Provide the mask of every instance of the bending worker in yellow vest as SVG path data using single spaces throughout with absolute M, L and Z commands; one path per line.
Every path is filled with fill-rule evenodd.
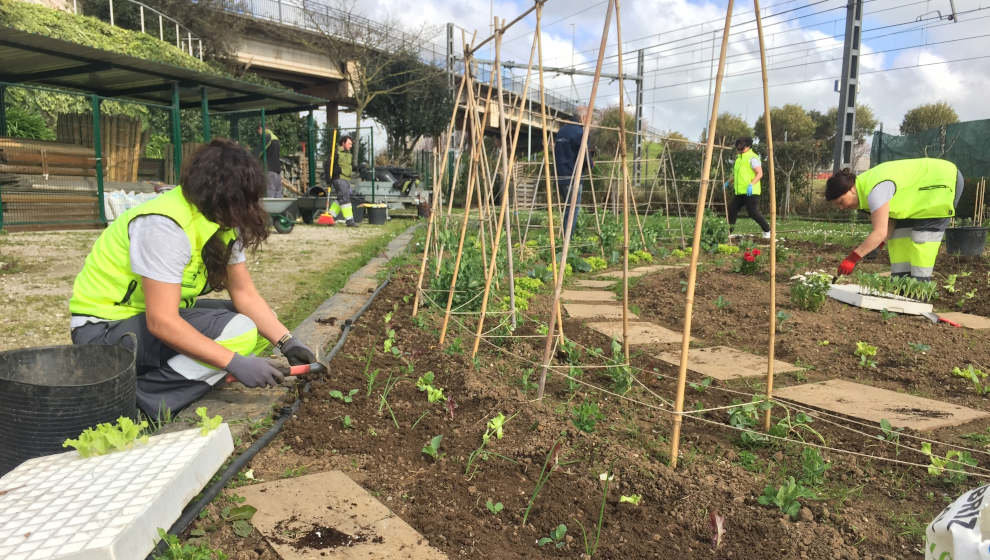
M 245 250 L 257 248 L 268 236 L 268 218 L 260 202 L 266 190 L 266 179 L 258 160 L 234 142 L 218 138 L 195 152 L 182 174 L 181 185 L 124 213 L 99 236 L 76 279 L 70 304 L 72 337 L 74 344 L 115 344 L 128 333 L 136 335 L 137 405 L 152 418 L 166 418 L 203 396 L 229 372 L 247 387 L 275 385 L 283 376 L 267 360 L 252 356 L 270 340 L 292 364 L 311 363 L 316 358 L 306 346 L 292 337 L 254 286 L 245 262 Z M 226 288 L 232 300 L 196 300 L 210 290 Z
M 739 210 L 745 206 L 750 217 L 757 222 L 763 232 L 763 238 L 769 239 L 771 229 L 769 224 L 762 215 L 758 206 L 761 189 L 761 179 L 763 175 L 760 157 L 752 149 L 753 141 L 751 137 L 743 137 L 736 140 L 735 147 L 738 154 L 733 167 L 733 176 L 727 181 L 726 185 L 732 184 L 734 188 L 734 199 L 729 202 L 728 217 L 730 233 L 733 233 Z
M 919 280 L 930 281 L 940 244 L 963 190 L 963 177 L 954 163 L 932 158 L 919 158 L 892 161 L 880 164 L 857 176 L 847 168 L 829 178 L 826 184 L 825 198 L 839 208 L 870 211 L 873 232 L 840 263 L 838 274 L 849 275 L 863 256 L 887 243 L 892 275 L 899 276 L 909 275 Z

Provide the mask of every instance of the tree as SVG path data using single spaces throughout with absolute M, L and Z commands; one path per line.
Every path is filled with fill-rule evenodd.
M 392 94 L 375 96 L 366 108 L 367 114 L 383 125 L 388 133 L 389 152 L 394 159 L 409 161 L 411 151 L 419 139 L 424 136 L 438 137 L 443 131 L 453 109 L 452 102 L 448 93 L 446 77 L 440 68 L 428 66 L 411 56 L 393 58 L 388 69 L 382 73 L 381 79 L 385 82 L 404 80 L 411 77 L 415 85 Z M 385 83 L 375 83 L 374 88 L 381 90 L 390 90 L 397 84 Z
M 837 122 L 838 107 L 831 107 L 825 115 L 814 110 L 809 111 L 809 115 L 816 124 L 816 128 L 813 137 L 816 139 L 833 141 Z M 857 105 L 855 113 L 854 136 L 857 143 L 864 142 L 867 136 L 872 136 L 873 131 L 877 128 L 878 124 L 871 107 L 867 105 Z
M 599 124 L 600 128 L 593 129 L 590 141 L 591 146 L 596 150 L 598 159 L 607 161 L 617 159 L 619 138 L 620 115 L 624 115 L 626 138 L 627 157 L 632 160 L 635 137 L 635 116 L 629 113 L 620 110 L 619 106 L 611 106 L 602 111 Z
M 900 128 L 900 134 L 905 135 L 917 134 L 925 130 L 959 122 L 958 116 L 954 109 L 945 101 L 940 101 L 935 103 L 922 105 L 910 110 L 904 116 Z
M 416 87 L 423 81 L 430 79 L 432 75 L 406 64 L 395 64 L 399 60 L 416 59 L 421 46 L 428 44 L 428 37 L 437 35 L 436 30 L 425 26 L 417 30 L 405 30 L 392 18 L 377 23 L 353 13 L 353 4 L 346 9 L 338 8 L 330 12 L 325 4 L 311 0 L 303 0 L 303 6 L 316 30 L 314 40 L 309 33 L 301 39 L 309 46 L 323 51 L 333 61 L 341 67 L 354 101 L 356 120 L 355 128 L 359 129 L 367 108 L 377 97 L 404 93 Z
M 782 107 L 771 108 L 772 133 L 775 142 L 803 140 L 811 139 L 816 129 L 816 123 L 800 105 L 792 104 L 787 104 Z M 766 141 L 764 116 L 762 113 L 754 125 L 754 135 L 762 143 Z
M 753 130 L 745 121 L 742 117 L 730 113 L 724 112 L 719 114 L 716 123 L 715 143 L 719 145 L 732 146 L 737 138 L 744 137 L 749 137 L 753 136 Z M 702 131 L 701 143 L 707 141 L 707 128 Z

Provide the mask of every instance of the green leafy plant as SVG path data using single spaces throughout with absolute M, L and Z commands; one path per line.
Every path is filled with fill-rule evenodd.
M 713 212 L 709 209 L 705 209 L 703 219 L 701 234 L 701 247 L 705 252 L 710 253 L 715 252 L 720 244 L 724 244 L 728 241 L 729 235 L 729 226 L 727 221 Z
M 964 307 L 967 302 L 975 297 L 978 290 L 974 289 L 964 293 L 960 299 L 956 301 L 956 306 L 961 309 Z
M 158 528 L 158 534 L 160 539 L 165 542 L 166 548 L 164 552 L 154 556 L 154 560 L 227 560 L 228 556 L 224 552 L 213 549 L 204 544 L 185 543 L 181 543 L 178 536 L 167 533 L 164 529 Z
M 486 429 L 482 436 L 482 443 L 469 455 L 466 466 L 465 474 L 471 476 L 477 470 L 476 459 L 487 460 L 489 455 L 495 455 L 508 459 L 504 456 L 495 454 L 485 449 L 492 437 L 498 439 L 502 439 L 504 432 L 504 427 L 506 423 L 516 416 L 514 414 L 508 418 L 500 412 L 486 423 Z M 474 470 L 471 469 L 474 465 Z
M 553 543 L 557 549 L 563 548 L 566 544 L 565 537 L 567 530 L 566 524 L 560 524 L 555 529 L 550 532 L 549 537 L 542 537 L 537 541 L 537 545 L 541 547 Z
M 924 354 L 930 350 L 931 346 L 926 344 L 920 343 L 908 342 L 908 346 L 916 353 L 920 354 Z
M 592 272 L 603 270 L 607 267 L 607 263 L 605 259 L 596 256 L 592 256 L 586 258 Z
M 854 351 L 854 355 L 860 358 L 859 367 L 870 368 L 877 368 L 877 361 L 874 359 L 877 353 L 877 347 L 862 341 L 858 341 L 856 344 L 856 350 Z
M 918 280 L 909 276 L 881 276 L 877 274 L 859 271 L 854 274 L 855 281 L 860 287 L 861 293 L 883 297 L 888 297 L 888 295 L 898 296 L 914 300 L 929 301 L 937 296 L 937 285 L 932 282 Z
M 587 433 L 593 433 L 597 422 L 604 419 L 604 415 L 600 411 L 599 406 L 597 402 L 585 399 L 582 403 L 571 409 L 572 414 L 571 418 L 574 425 L 580 430 Z
M 731 303 L 720 294 L 713 302 L 715 306 L 718 310 L 723 310 L 730 307 Z
M 945 475 L 943 479 L 946 482 L 952 484 L 959 484 L 965 481 L 967 477 L 965 470 L 967 466 L 972 467 L 978 464 L 968 451 L 963 451 L 952 449 L 948 451 L 944 457 L 934 454 L 932 450 L 932 444 L 924 441 L 921 445 L 921 452 L 929 457 L 930 463 L 927 470 L 930 476 L 935 477 Z
M 66 439 L 62 447 L 71 447 L 76 449 L 83 458 L 102 455 L 116 451 L 121 451 L 131 448 L 136 443 L 148 443 L 148 436 L 139 437 L 142 430 L 148 427 L 148 421 L 142 421 L 138 424 L 134 423 L 129 417 L 120 416 L 115 424 L 107 423 L 100 423 L 94 428 L 86 428 L 77 439 Z
M 432 403 L 443 402 L 445 399 L 442 388 L 435 388 L 433 385 L 435 378 L 433 371 L 428 371 L 418 378 L 416 383 L 416 387 L 419 391 L 427 393 L 428 402 Z
M 360 389 L 352 389 L 345 395 L 339 390 L 329 390 L 329 396 L 338 400 L 345 403 L 352 403 L 354 395 L 358 393 Z
M 719 243 L 716 248 L 716 252 L 719 254 L 724 254 L 729 255 L 738 253 L 740 250 L 738 246 L 730 245 L 723 243 Z
M 352 418 L 348 415 L 345 415 L 342 419 L 342 424 L 345 429 L 353 429 L 353 422 Z
M 777 332 L 783 333 L 785 330 L 784 326 L 785 322 L 791 318 L 790 314 L 782 310 L 778 310 L 775 315 L 776 319 L 776 326 Z
M 881 434 L 877 436 L 878 439 L 889 442 L 894 444 L 895 448 L 895 454 L 899 456 L 899 449 L 900 445 L 899 442 L 901 433 L 904 428 L 894 428 L 887 419 L 881 419 L 880 424 Z
M 617 393 L 624 394 L 632 388 L 634 377 L 632 369 L 626 362 L 622 345 L 617 339 L 612 339 L 611 344 L 612 357 L 607 360 L 609 366 L 606 371 L 612 382 L 612 389 Z
M 628 503 L 636 506 L 640 505 L 642 499 L 642 495 L 638 494 L 631 495 L 621 495 L 620 498 L 619 503 Z
M 439 452 L 440 447 L 443 437 L 442 435 L 435 435 L 430 441 L 426 443 L 422 449 L 422 453 L 432 457 L 434 461 L 438 461 L 444 455 Z
M 741 403 L 737 398 L 732 404 L 739 405 L 729 409 L 729 421 L 730 425 L 740 430 L 740 438 L 743 445 L 749 446 L 765 444 L 769 442 L 769 438 L 759 431 L 760 419 L 760 413 L 771 409 L 773 405 L 765 400 L 764 396 L 754 394 L 750 403 Z
M 699 392 L 703 393 L 711 386 L 713 382 L 713 378 L 709 377 L 705 377 L 703 380 L 697 383 L 688 382 L 687 385 L 692 389 Z
M 805 447 L 802 451 L 801 457 L 802 473 L 801 483 L 811 486 L 819 486 L 823 484 L 825 472 L 830 466 L 823 458 L 818 449 L 810 447 Z
M 208 435 L 212 431 L 219 427 L 223 421 L 222 416 L 218 415 L 211 417 L 208 416 L 206 407 L 197 407 L 195 411 L 196 415 L 200 418 L 198 425 L 200 428 L 200 434 L 204 436 Z
M 887 323 L 891 319 L 897 315 L 897 313 L 889 311 L 885 308 L 880 310 L 881 318 L 882 322 Z
M 792 277 L 790 286 L 791 302 L 800 309 L 807 311 L 817 312 L 823 307 L 827 299 L 827 294 L 831 286 L 831 276 L 823 271 L 815 271 L 797 275 Z
M 942 286 L 948 293 L 955 293 L 956 291 L 955 284 L 957 280 L 958 276 L 957 274 L 950 274 L 947 276 L 946 283 Z
M 756 248 L 744 251 L 741 257 L 733 265 L 733 272 L 749 275 L 754 275 L 758 273 L 763 269 L 766 259 L 763 255 L 760 249 Z
M 988 375 L 984 372 L 974 367 L 973 364 L 968 364 L 965 369 L 954 367 L 952 371 L 952 375 L 969 380 L 973 385 L 979 395 L 985 395 L 990 394 L 990 385 L 985 385 L 984 381 Z
M 502 511 L 504 507 L 502 503 L 500 502 L 493 503 L 489 497 L 486 502 L 486 507 L 492 515 L 496 515 Z
M 769 485 L 765 488 L 763 493 L 758 499 L 759 504 L 767 506 L 772 505 L 777 507 L 782 512 L 790 516 L 793 520 L 797 519 L 802 505 L 799 500 L 803 498 L 813 499 L 817 497 L 813 491 L 803 486 L 796 482 L 793 476 L 790 476 L 785 483 L 777 488 Z
M 524 393 L 528 393 L 538 388 L 538 384 L 530 379 L 535 375 L 535 368 L 525 368 L 522 372 L 520 381 L 520 385 Z

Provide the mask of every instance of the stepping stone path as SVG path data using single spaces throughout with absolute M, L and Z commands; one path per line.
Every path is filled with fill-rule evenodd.
M 623 310 L 622 305 L 613 305 L 586 303 L 563 303 L 562 305 L 569 316 L 575 319 L 582 319 L 601 318 L 622 320 Z M 629 320 L 638 319 L 637 315 L 629 311 L 628 316 Z
M 955 312 L 950 312 L 948 313 L 938 313 L 939 317 L 958 323 L 963 327 L 980 330 L 986 329 L 990 329 L 990 318 L 970 314 Z
M 268 541 L 283 560 L 332 559 L 351 560 L 377 558 L 420 560 L 446 559 L 445 554 L 429 545 L 425 538 L 342 472 L 332 471 L 237 488 L 236 493 L 244 497 L 246 504 L 258 508 L 250 522 Z
M 597 289 L 613 287 L 616 283 L 614 280 L 598 280 L 580 279 L 573 283 L 574 286 L 580 288 L 592 288 Z
M 634 268 L 629 270 L 628 276 L 633 278 L 656 272 L 665 270 L 680 269 L 689 265 L 685 264 L 679 264 L 677 265 L 653 265 Z M 599 274 L 594 278 L 606 278 L 621 279 L 623 275 L 622 270 L 617 271 L 612 271 Z
M 688 369 L 699 374 L 721 380 L 727 380 L 748 377 L 766 376 L 767 358 L 762 356 L 751 354 L 725 346 L 691 349 L 688 355 Z M 656 356 L 661 360 L 676 366 L 680 364 L 680 351 L 676 352 L 664 352 Z M 802 369 L 788 363 L 775 360 L 775 375 Z
M 628 332 L 630 345 L 656 345 L 681 344 L 683 334 L 649 322 L 630 322 Z M 622 334 L 622 324 L 618 322 L 595 322 L 586 324 L 587 327 L 603 334 L 608 337 L 621 340 Z
M 990 417 L 990 413 L 947 403 L 842 380 L 830 380 L 824 382 L 794 386 L 775 391 L 775 397 L 792 401 L 868 421 L 878 423 L 884 418 L 894 427 L 924 431 L 963 424 L 975 420 Z
M 562 301 L 569 302 L 615 302 L 617 299 L 616 295 L 612 292 L 597 290 L 564 290 L 561 294 Z

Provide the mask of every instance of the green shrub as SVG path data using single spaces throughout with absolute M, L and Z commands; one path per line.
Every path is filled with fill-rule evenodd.
M 12 137 L 35 140 L 55 140 L 55 134 L 48 126 L 40 112 L 30 110 L 14 105 L 6 108 L 7 128 L 7 135 Z

